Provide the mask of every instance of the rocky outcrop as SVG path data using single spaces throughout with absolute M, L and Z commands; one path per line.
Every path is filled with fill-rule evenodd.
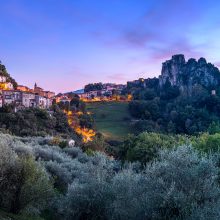
M 159 82 L 160 86 L 162 86 L 168 81 L 174 86 L 178 86 L 181 90 L 185 90 L 186 88 L 189 92 L 190 91 L 193 85 L 198 84 L 202 85 L 203 87 L 210 88 L 215 88 L 219 86 L 220 84 L 220 70 L 210 63 L 206 62 L 205 58 L 200 58 L 197 62 L 194 58 L 189 59 L 186 63 L 184 55 L 180 54 L 181 55 L 175 55 L 169 60 L 168 60 L 162 64 L 162 69 L 161 74 L 159 77 Z
M 160 79 L 160 85 L 163 85 L 168 80 L 170 81 L 171 85 L 177 85 L 178 83 L 178 79 L 179 75 L 184 74 L 182 73 L 185 63 L 186 63 L 185 60 L 184 55 L 174 55 L 171 60 L 168 60 L 162 64 L 162 69 Z

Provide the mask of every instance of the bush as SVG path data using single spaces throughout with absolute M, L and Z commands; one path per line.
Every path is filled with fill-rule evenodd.
M 170 136 L 161 134 L 144 132 L 137 136 L 133 136 L 133 135 L 129 136 L 120 147 L 119 152 L 119 158 L 124 161 L 127 160 L 132 162 L 137 161 L 138 161 L 144 164 L 152 160 L 158 156 L 158 153 L 160 149 L 165 149 L 169 148 L 188 142 L 186 137 L 184 136 Z
M 14 207 L 12 207 L 12 211 L 17 211 L 21 210 L 30 213 L 35 213 L 39 214 L 41 210 L 45 209 L 47 207 L 54 195 L 53 188 L 51 181 L 48 175 L 44 169 L 31 158 L 30 157 L 28 158 L 21 158 L 20 161 L 22 168 L 20 180 L 17 187 L 16 195 L 15 200 Z
M 194 215 L 195 209 L 199 208 L 202 213 L 205 206 L 211 209 L 216 206 L 216 202 L 219 205 L 220 193 L 217 183 L 218 169 L 212 159 L 208 157 L 201 157 L 199 153 L 195 151 L 189 146 L 183 146 L 170 151 L 165 150 L 160 152 L 159 160 L 148 166 L 145 171 L 146 175 L 146 182 L 145 186 L 148 190 L 147 201 L 157 220 L 158 219 L 174 219 L 178 218 L 182 219 L 186 219 Z M 219 213 L 217 212 L 212 214 L 215 220 L 219 218 Z M 146 196 L 143 201 L 146 202 Z
M 108 145 L 105 141 L 104 137 L 102 137 L 104 136 L 98 133 L 94 138 L 92 142 L 85 143 L 82 148 L 83 148 L 84 151 L 90 150 L 92 151 L 96 151 L 105 152 L 106 149 Z
M 0 199 L 0 207 L 7 210 L 13 213 L 17 213 L 26 211 L 29 213 L 37 213 L 41 210 L 47 207 L 48 203 L 53 195 L 53 189 L 49 177 L 43 167 L 34 161 L 32 157 L 18 157 L 15 152 L 11 149 L 1 140 L 0 145 L 0 192 L 1 190 Z
M 192 143 L 193 147 L 197 149 L 202 152 L 208 153 L 212 152 L 212 153 L 220 151 L 220 133 L 212 134 L 214 135 L 210 135 L 207 133 L 205 133 L 197 137 L 193 138 L 192 139 Z
M 97 159 L 98 165 L 95 170 L 90 167 L 90 172 L 74 181 L 69 187 L 66 196 L 61 199 L 62 203 L 58 204 L 59 208 L 59 212 L 64 219 L 123 219 L 121 220 L 132 219 L 202 219 L 202 217 L 210 219 L 219 219 L 220 214 L 217 208 L 220 204 L 220 191 L 217 183 L 218 169 L 211 157 L 203 157 L 191 147 L 187 146 L 183 146 L 176 149 L 160 151 L 158 159 L 152 163 L 147 165 L 144 170 L 137 170 L 133 164 L 126 168 L 120 169 L 116 172 L 112 172 L 114 167 L 105 158 L 101 159 L 100 156 L 93 157 Z

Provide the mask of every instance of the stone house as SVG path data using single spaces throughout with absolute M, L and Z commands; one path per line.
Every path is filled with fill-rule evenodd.
M 22 93 L 21 91 L 7 90 L 3 90 L 2 93 L 2 103 L 3 105 L 12 104 L 20 105 L 22 102 Z
M 22 92 L 22 105 L 27 108 L 32 107 L 36 107 L 36 105 L 35 94 L 26 92 Z
M 35 98 L 36 103 L 37 107 L 39 107 L 45 109 L 47 108 L 47 102 L 48 104 L 47 98 L 39 95 L 36 95 Z
M 13 104 L 12 103 L 14 102 L 13 95 L 13 91 L 3 90 L 2 93 L 3 105 Z
M 47 98 L 46 101 L 46 107 L 47 109 L 51 107 L 52 105 L 53 100 L 49 98 Z

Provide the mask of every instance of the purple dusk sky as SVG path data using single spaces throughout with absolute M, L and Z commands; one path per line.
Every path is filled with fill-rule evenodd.
M 0 20 L 0 59 L 6 66 L 10 74 L 21 84 L 33 87 L 34 82 L 38 83 L 40 87 L 58 92 L 71 91 L 82 88 L 85 84 L 93 82 L 111 82 L 122 83 L 142 77 L 146 78 L 160 75 L 162 62 L 168 59 L 174 54 L 180 53 L 185 54 L 186 59 L 191 57 L 198 58 L 202 56 L 216 65 L 220 65 L 220 12 L 220 1 L 216 0 L 119 0 L 0 0 L 1 15 Z

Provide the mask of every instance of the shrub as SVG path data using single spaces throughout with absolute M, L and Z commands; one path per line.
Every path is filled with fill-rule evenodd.
M 53 189 L 48 175 L 44 169 L 38 163 L 34 161 L 32 157 L 26 157 L 22 156 L 18 157 L 15 152 L 11 149 L 1 140 L 0 145 L 0 192 L 1 190 L 0 199 L 0 207 L 1 207 L 13 213 L 17 213 L 27 211 L 30 213 L 37 213 L 48 205 L 47 202 L 52 198 L 53 194 Z
M 119 169 L 115 172 L 111 162 L 99 155 L 91 157 L 95 166 L 87 166 L 87 172 L 76 179 L 73 182 L 68 188 L 68 192 L 58 205 L 59 212 L 64 219 L 119 219 L 123 220 L 130 219 L 205 219 L 209 216 L 209 219 L 219 219 L 220 215 L 218 210 L 220 199 L 220 191 L 217 182 L 218 169 L 215 165 L 215 163 L 211 157 L 203 157 L 190 146 L 183 146 L 176 149 L 159 151 L 158 159 L 153 162 L 148 164 L 144 170 L 137 169 L 132 165 Z
M 211 135 L 207 134 L 209 133 L 205 133 L 197 137 L 192 138 L 192 145 L 197 149 L 202 152 L 208 153 L 212 152 L 219 152 L 220 148 L 220 134 L 218 133 Z
M 137 136 L 132 135 L 127 138 L 121 146 L 119 152 L 119 158 L 123 160 L 127 160 L 132 162 L 137 161 L 138 161 L 144 164 L 148 162 L 157 157 L 158 153 L 160 149 L 165 149 L 182 144 L 187 142 L 187 138 L 184 136 L 170 136 L 161 134 L 144 132 Z

